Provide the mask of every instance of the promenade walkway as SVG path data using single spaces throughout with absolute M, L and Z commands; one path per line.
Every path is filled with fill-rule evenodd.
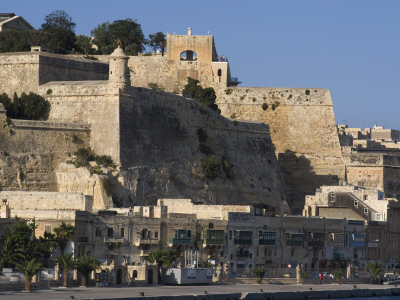
M 400 290 L 393 286 L 365 284 L 358 284 L 356 287 L 351 284 L 345 284 L 341 285 L 333 284 L 306 284 L 302 285 L 292 284 L 285 285 L 275 284 L 211 284 L 213 285 L 195 286 L 172 286 L 160 285 L 148 286 L 126 287 L 91 287 L 87 288 L 81 287 L 63 288 L 59 287 L 40 290 L 35 290 L 30 293 L 25 293 L 21 291 L 4 291 L 0 292 L 0 299 L 21 300 L 35 300 L 50 299 L 54 300 L 87 299 L 151 299 L 151 297 L 159 297 L 163 296 L 163 299 L 173 299 L 167 296 L 177 296 L 192 295 L 191 297 L 176 297 L 180 300 L 189 299 L 244 299 L 247 293 L 260 293 L 260 298 L 265 299 L 266 297 L 261 295 L 261 293 L 290 292 L 298 292 L 296 297 L 291 299 L 301 299 L 314 298 L 305 294 L 317 291 L 325 291 L 330 292 L 339 290 L 352 291 L 354 296 L 363 296 L 356 293 L 371 289 L 371 294 L 374 295 L 376 290 L 394 289 L 400 293 Z M 233 297 L 221 297 L 221 294 L 238 294 Z M 193 295 L 202 295 L 200 297 L 193 297 Z

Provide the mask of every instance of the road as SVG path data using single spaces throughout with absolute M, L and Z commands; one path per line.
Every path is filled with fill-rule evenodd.
M 302 285 L 292 284 L 288 285 L 274 284 L 214 284 L 202 286 L 171 286 L 161 285 L 128 287 L 78 287 L 64 288 L 60 287 L 40 290 L 35 290 L 30 293 L 26 293 L 21 291 L 0 291 L 0 299 L 21 300 L 35 300 L 50 299 L 54 300 L 87 299 L 104 299 L 136 297 L 140 297 L 142 292 L 147 297 L 156 296 L 191 295 L 218 294 L 245 293 L 254 293 L 262 291 L 267 292 L 279 292 L 310 291 L 311 288 L 314 291 L 347 290 L 351 290 L 355 288 L 350 284 L 336 285 L 338 284 L 306 284 Z M 357 289 L 380 289 L 389 288 L 386 285 L 357 284 Z

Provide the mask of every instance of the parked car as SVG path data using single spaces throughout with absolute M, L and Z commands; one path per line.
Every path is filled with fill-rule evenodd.
M 12 274 L 10 277 L 10 282 L 21 282 L 21 275 L 19 274 Z
M 323 278 L 332 278 L 333 279 L 334 278 L 333 274 L 332 274 L 325 272 L 323 274 Z

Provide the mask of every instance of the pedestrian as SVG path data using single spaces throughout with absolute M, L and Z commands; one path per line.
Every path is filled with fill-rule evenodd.
M 320 284 L 322 284 L 323 275 L 321 272 L 319 275 L 320 280 Z

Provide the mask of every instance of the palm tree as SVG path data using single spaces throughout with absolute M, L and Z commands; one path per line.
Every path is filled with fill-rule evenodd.
M 77 264 L 77 268 L 78 272 L 82 275 L 82 280 L 81 285 L 84 286 L 88 286 L 89 284 L 89 276 L 92 271 L 94 271 L 100 267 L 100 263 L 99 262 L 96 258 L 87 256 L 82 256 L 78 258 Z
M 21 258 L 22 256 L 23 248 L 19 247 L 15 240 L 13 238 L 9 228 L 6 228 L 5 232 L 0 240 L 0 268 L 14 266 L 15 262 Z
M 54 233 L 55 231 L 57 241 L 60 248 L 61 253 L 64 253 L 64 251 L 66 247 L 67 242 L 70 240 L 74 233 L 74 226 L 67 224 L 63 221 L 59 227 L 55 228 L 54 229 Z
M 63 287 L 68 287 L 68 282 L 69 270 L 74 269 L 75 269 L 77 265 L 77 261 L 76 260 L 73 256 L 73 253 L 67 253 L 66 255 L 62 254 L 58 257 L 57 257 L 56 261 L 63 270 Z
M 370 272 L 372 280 L 376 283 L 378 280 L 379 275 L 383 273 L 382 265 L 379 263 L 375 261 L 367 264 L 366 269 Z
M 18 264 L 16 265 L 16 269 L 21 272 L 25 275 L 25 291 L 30 292 L 31 290 L 31 283 L 33 276 L 39 272 L 42 268 L 42 263 L 33 258 L 33 259 L 24 261 L 23 264 Z
M 340 283 L 340 279 L 343 277 L 344 277 L 345 274 L 341 271 L 337 270 L 333 270 L 335 271 L 332 271 L 332 273 L 336 281 L 336 283 Z
M 250 272 L 254 274 L 254 275 L 257 279 L 257 283 L 260 284 L 262 283 L 262 280 L 267 270 L 262 266 L 263 267 L 257 267 L 253 269 L 250 270 Z
M 160 284 L 161 280 L 161 269 L 163 265 L 167 268 L 168 268 L 173 261 L 178 257 L 177 251 L 172 249 L 166 248 L 168 249 L 159 249 L 154 251 L 150 251 L 148 257 L 145 257 L 145 260 L 153 264 L 157 264 L 158 277 L 158 281 Z

